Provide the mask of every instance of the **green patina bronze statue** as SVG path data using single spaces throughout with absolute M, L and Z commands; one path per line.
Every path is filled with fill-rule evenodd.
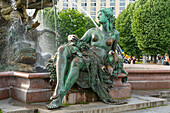
M 106 8 L 99 11 L 98 19 L 101 24 L 101 28 L 93 28 L 87 31 L 81 39 L 78 39 L 76 35 L 68 35 L 68 44 L 59 47 L 57 53 L 53 59 L 49 60 L 49 65 L 48 63 L 47 68 L 51 73 L 51 80 L 53 81 L 57 76 L 57 82 L 53 96 L 51 98 L 52 102 L 46 106 L 49 109 L 54 109 L 59 107 L 62 103 L 63 98 L 72 86 L 76 83 L 83 88 L 89 88 L 91 87 L 93 91 L 97 93 L 101 100 L 106 103 L 112 103 L 119 104 L 121 103 L 115 100 L 109 95 L 109 91 L 113 83 L 111 79 L 116 73 L 127 73 L 123 69 L 123 60 L 122 56 L 121 49 L 118 44 L 119 36 L 119 32 L 114 29 L 112 24 L 113 20 L 113 12 L 111 8 Z M 123 82 L 126 82 L 127 78 L 123 78 Z M 82 74 L 82 72 L 87 72 L 87 74 Z

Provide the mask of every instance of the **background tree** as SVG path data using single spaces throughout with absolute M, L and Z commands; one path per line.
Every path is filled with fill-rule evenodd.
M 119 43 L 122 48 L 126 54 L 127 53 L 129 55 L 138 57 L 138 60 L 141 54 L 142 56 L 142 52 L 138 47 L 138 45 L 135 38 L 132 34 L 131 29 L 131 25 L 132 21 L 131 20 L 133 16 L 132 11 L 133 13 L 134 7 L 135 4 L 129 4 L 126 9 L 125 8 L 117 18 L 115 27 L 117 28 L 115 29 L 119 31 Z
M 113 21 L 114 20 L 112 24 L 113 24 L 114 30 L 115 28 L 116 20 L 117 20 L 114 16 L 113 19 L 114 17 Z
M 138 47 L 145 53 L 150 54 L 155 56 L 154 61 L 156 64 L 156 56 L 158 53 L 162 53 L 163 54 L 169 50 L 170 48 L 170 16 L 169 18 L 170 12 L 170 6 L 169 8 L 170 1 L 168 0 L 147 0 L 147 2 L 134 10 L 133 14 L 132 25 L 132 30 L 133 36 L 135 36 L 137 40 L 138 44 Z

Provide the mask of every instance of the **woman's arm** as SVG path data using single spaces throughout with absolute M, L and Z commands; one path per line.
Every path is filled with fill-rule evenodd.
M 92 35 L 93 31 L 94 33 L 95 28 L 92 28 L 88 30 L 83 36 L 80 40 L 85 41 L 83 42 L 89 43 L 91 39 Z
M 113 36 L 114 40 L 113 47 L 112 45 L 112 49 L 114 52 L 116 48 L 118 43 L 119 37 L 119 32 L 115 30 L 115 32 Z

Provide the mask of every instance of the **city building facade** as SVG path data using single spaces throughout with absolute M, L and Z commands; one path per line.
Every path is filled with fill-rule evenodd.
M 77 9 L 80 12 L 82 12 L 86 14 L 84 15 L 88 15 L 84 12 L 86 11 L 86 12 L 90 14 L 93 19 L 97 19 L 97 15 L 98 11 L 104 8 L 112 8 L 113 10 L 114 16 L 117 17 L 122 11 L 122 10 L 126 8 L 129 3 L 132 3 L 136 0 L 59 0 L 58 6 L 59 4 L 59 10 L 71 8 Z M 85 11 L 83 11 L 84 8 Z

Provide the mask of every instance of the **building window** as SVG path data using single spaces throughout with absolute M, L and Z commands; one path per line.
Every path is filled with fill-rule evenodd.
M 77 9 L 77 5 L 74 3 L 73 2 L 72 7 L 73 9 Z
M 77 0 L 73 0 L 72 3 L 72 7 L 73 9 L 77 9 Z
M 63 3 L 63 7 L 68 7 L 68 3 Z
M 68 0 L 65 0 L 63 3 L 63 10 L 69 9 L 68 8 Z
M 110 6 L 115 6 L 115 3 L 110 3 Z
M 107 7 L 100 7 L 100 11 L 101 10 L 105 8 Z
M 120 6 L 125 6 L 125 3 L 120 3 Z
M 91 7 L 91 11 L 96 11 L 96 7 Z
M 87 0 L 81 0 L 81 2 L 87 2 Z
M 102 6 L 106 6 L 106 3 L 100 3 L 101 8 Z
M 136 1 L 134 0 L 129 0 L 129 3 L 134 3 Z
M 81 6 L 87 6 L 87 3 L 81 3 Z
M 87 0 L 81 0 L 81 5 L 84 10 L 81 10 L 81 12 L 83 12 L 86 17 L 88 15 L 84 12 L 87 11 Z M 84 11 L 85 10 L 85 11 Z
M 91 12 L 90 15 L 96 15 L 96 12 Z
M 90 14 L 93 19 L 96 19 L 96 0 L 91 0 L 91 7 L 90 11 L 91 9 Z
M 125 7 L 121 7 L 118 9 L 122 10 L 126 8 Z
M 100 6 L 100 10 L 104 9 L 105 7 L 106 9 L 106 0 L 99 0 L 101 1 Z
M 91 6 L 96 6 L 96 3 L 91 3 Z
M 112 9 L 115 16 L 115 9 L 116 3 L 115 5 L 115 0 L 110 0 L 110 6 Z

